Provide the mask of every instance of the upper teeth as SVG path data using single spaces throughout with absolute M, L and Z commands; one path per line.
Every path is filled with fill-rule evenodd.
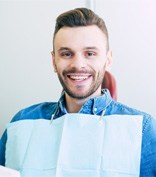
M 88 78 L 88 76 L 72 76 L 71 74 L 70 78 L 76 80 L 83 80 Z

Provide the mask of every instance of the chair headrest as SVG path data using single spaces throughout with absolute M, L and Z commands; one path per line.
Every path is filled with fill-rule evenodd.
M 110 72 L 106 71 L 105 70 L 104 78 L 102 84 L 102 89 L 106 88 L 110 91 L 111 97 L 115 100 L 117 100 L 117 92 L 116 79 L 115 78 Z

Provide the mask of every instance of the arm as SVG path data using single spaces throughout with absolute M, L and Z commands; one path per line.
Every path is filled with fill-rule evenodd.
M 5 166 L 5 149 L 7 138 L 7 130 L 5 130 L 0 140 L 0 165 Z M 18 121 L 20 119 L 21 113 L 20 111 L 19 113 L 17 113 L 11 121 L 11 122 Z
M 0 140 L 0 165 L 6 166 L 5 165 L 5 146 L 7 138 L 7 135 L 6 130 L 3 134 L 2 138 Z
M 142 139 L 142 149 L 141 160 L 140 177 L 148 177 L 148 176 L 152 177 L 156 177 L 156 119 L 154 119 L 150 117 L 146 118 L 145 117 L 144 123 Z

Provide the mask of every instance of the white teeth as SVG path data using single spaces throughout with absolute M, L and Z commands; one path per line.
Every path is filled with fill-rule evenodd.
M 76 80 L 84 80 L 88 78 L 88 76 L 70 76 L 71 79 Z

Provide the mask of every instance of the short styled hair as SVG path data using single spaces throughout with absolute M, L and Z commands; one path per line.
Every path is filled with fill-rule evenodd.
M 67 11 L 61 14 L 57 17 L 56 22 L 53 38 L 53 49 L 54 47 L 54 41 L 56 34 L 61 28 L 66 27 L 79 27 L 95 25 L 105 34 L 107 42 L 107 51 L 109 48 L 109 40 L 107 28 L 103 19 L 101 18 L 90 9 L 86 8 L 75 8 L 77 9 Z

